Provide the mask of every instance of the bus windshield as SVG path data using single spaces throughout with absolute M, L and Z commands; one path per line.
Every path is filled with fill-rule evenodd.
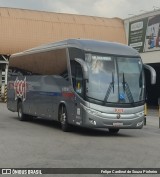
M 100 101 L 105 104 L 108 103 L 132 103 L 139 102 L 144 100 L 144 76 L 142 70 L 142 63 L 140 58 L 128 57 L 111 56 L 99 54 L 95 54 L 87 53 L 85 56 L 85 60 L 87 64 L 89 75 L 89 82 L 86 83 L 87 91 L 86 95 L 88 99 Z

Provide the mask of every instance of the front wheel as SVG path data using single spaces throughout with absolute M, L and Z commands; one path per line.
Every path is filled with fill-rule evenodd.
M 119 131 L 119 129 L 109 129 L 109 133 L 112 134 L 117 134 Z
M 68 123 L 67 111 L 65 106 L 62 106 L 60 109 L 60 110 L 59 114 L 60 118 L 61 127 L 64 132 L 68 132 L 70 129 L 70 125 Z

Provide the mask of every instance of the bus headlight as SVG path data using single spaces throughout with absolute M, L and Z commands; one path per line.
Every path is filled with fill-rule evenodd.
M 88 113 L 92 115 L 98 115 L 100 113 L 98 111 L 88 108 L 87 107 L 83 105 L 84 110 Z
M 96 121 L 90 118 L 89 119 L 90 123 L 94 125 L 96 125 Z
M 143 121 L 137 123 L 137 127 L 141 126 L 143 123 Z
M 136 116 L 140 117 L 144 116 L 144 111 L 138 113 L 136 113 Z
M 87 111 L 89 114 L 96 115 L 98 114 L 98 112 L 93 110 L 88 109 L 88 111 Z

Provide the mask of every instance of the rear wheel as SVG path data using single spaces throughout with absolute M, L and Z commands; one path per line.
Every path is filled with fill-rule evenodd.
M 119 129 L 109 129 L 109 133 L 112 134 L 117 134 L 119 131 Z
M 65 106 L 61 106 L 60 110 L 59 111 L 59 116 L 61 117 L 59 117 L 61 125 L 61 129 L 65 132 L 68 132 L 70 129 L 70 125 L 68 123 L 67 111 Z
M 22 102 L 19 102 L 18 105 L 17 109 L 18 115 L 20 121 L 23 121 L 27 120 L 26 114 L 23 113 L 23 109 Z

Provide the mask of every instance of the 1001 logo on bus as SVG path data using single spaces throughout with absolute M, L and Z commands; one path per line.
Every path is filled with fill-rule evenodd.
M 17 77 L 14 83 L 15 96 L 15 100 L 18 100 L 16 99 L 21 98 L 24 102 L 26 99 L 26 89 L 27 85 L 26 82 L 26 78 L 25 76 L 24 80 L 18 80 L 18 79 Z

